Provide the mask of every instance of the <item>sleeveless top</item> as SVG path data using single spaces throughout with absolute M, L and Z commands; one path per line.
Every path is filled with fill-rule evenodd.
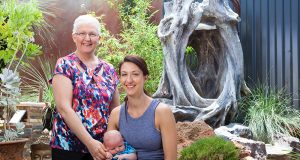
M 119 125 L 119 129 L 125 140 L 132 146 L 136 149 L 137 155 L 138 160 L 164 160 L 164 155 L 163 151 L 161 134 L 155 127 L 155 109 L 159 103 L 157 100 L 153 100 L 149 106 L 143 114 L 143 115 L 137 118 L 132 118 L 128 113 L 126 109 L 124 104 L 122 104 L 120 112 Z

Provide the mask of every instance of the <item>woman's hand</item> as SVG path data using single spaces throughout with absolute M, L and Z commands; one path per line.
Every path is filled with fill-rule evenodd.
M 54 96 L 56 104 L 56 108 L 61 115 L 64 119 L 65 122 L 71 130 L 71 131 L 75 133 L 76 135 L 80 140 L 82 142 L 86 145 L 89 151 L 95 160 L 101 160 L 106 159 L 106 149 L 102 143 L 92 138 L 91 136 L 83 125 L 81 120 L 72 108 L 72 99 L 73 93 L 72 84 L 71 80 L 66 77 L 62 75 L 55 75 L 53 78 L 53 85 L 52 83 L 53 88 Z
M 94 160 L 105 160 L 109 158 L 109 156 L 106 151 L 106 149 L 102 143 L 94 139 L 92 140 L 91 140 L 89 144 L 88 143 L 87 147 Z

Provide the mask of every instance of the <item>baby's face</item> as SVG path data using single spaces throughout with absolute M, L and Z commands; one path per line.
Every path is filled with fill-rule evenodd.
M 122 139 L 119 140 L 115 143 L 107 144 L 107 145 L 106 147 L 111 154 L 115 154 L 119 152 L 124 150 L 125 148 L 124 143 Z

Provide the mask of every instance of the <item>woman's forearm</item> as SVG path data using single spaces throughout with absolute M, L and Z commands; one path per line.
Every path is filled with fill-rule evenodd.
M 58 109 L 59 112 L 63 118 L 65 122 L 71 130 L 80 140 L 83 143 L 87 146 L 92 140 L 93 139 L 88 132 L 75 112 L 71 107 L 60 107 L 62 108 Z

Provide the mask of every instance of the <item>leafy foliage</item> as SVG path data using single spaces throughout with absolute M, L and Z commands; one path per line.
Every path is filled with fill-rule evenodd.
M 188 65 L 192 72 L 196 72 L 194 73 L 196 74 L 198 67 L 199 69 L 199 64 L 197 54 L 195 50 L 192 46 L 188 46 L 186 47 L 185 56 L 187 67 Z
M 3 114 L 3 118 L 5 119 L 4 133 L 4 137 L 1 141 L 8 141 L 13 140 L 18 137 L 18 134 L 23 132 L 19 132 L 20 130 L 24 128 L 24 124 L 22 125 L 17 125 L 17 131 L 16 131 L 12 129 L 6 129 L 6 124 L 7 120 L 11 118 L 11 113 L 16 111 L 16 104 L 18 103 L 18 99 L 20 95 L 20 88 L 19 90 L 20 83 L 20 79 L 18 73 L 13 71 L 6 68 L 4 68 L 0 74 L 0 106 L 4 106 Z
M 291 108 L 291 100 L 287 94 L 282 90 L 276 91 L 267 86 L 259 86 L 252 91 L 252 95 L 243 99 L 240 104 L 240 111 L 241 115 L 245 114 L 245 124 L 250 128 L 253 133 L 255 139 L 267 143 L 272 143 L 275 137 L 279 135 L 295 135 L 299 134 L 300 126 L 300 113 L 298 110 Z
M 9 62 L 10 62 L 8 66 L 0 71 L 0 106 L 4 108 L 4 116 L 3 114 L 4 122 L 4 141 L 9 141 L 14 139 L 18 136 L 20 128 L 24 128 L 24 125 L 17 125 L 17 131 L 10 129 L 10 125 L 7 123 L 10 118 L 11 113 L 16 110 L 16 105 L 18 102 L 20 94 L 20 80 L 18 72 L 16 71 L 21 62 L 24 57 L 29 57 L 37 55 L 40 51 L 40 47 L 34 43 L 34 32 L 32 31 L 33 27 L 41 25 L 44 21 L 42 13 L 37 4 L 35 0 L 24 1 L 12 0 L 6 1 L 0 1 L 0 58 L 2 62 L 5 66 Z M 19 58 L 17 55 L 19 52 L 21 55 Z M 12 70 L 14 61 L 16 64 Z M 8 129 L 5 128 L 8 126 Z
M 0 72 L 0 90 L 1 88 L 0 105 L 3 106 L 13 106 L 12 109 L 15 110 L 16 110 L 15 106 L 18 102 L 18 98 L 20 95 L 20 90 L 19 88 L 20 84 L 20 80 L 19 75 L 17 72 L 13 72 L 13 71 L 6 68 L 4 68 L 2 72 L 1 74 Z M 4 116 L 6 117 L 5 113 Z
M 181 155 L 179 159 L 180 160 L 238 160 L 239 158 L 239 151 L 232 142 L 224 140 L 223 138 L 215 136 L 211 137 L 209 137 L 198 140 L 191 145 L 185 148 L 181 151 Z
M 20 51 L 26 54 L 27 57 L 38 55 L 41 47 L 33 43 L 34 41 L 34 36 L 33 27 L 41 25 L 44 21 L 42 13 L 39 9 L 38 5 L 36 0 L 23 1 L 13 0 L 4 1 L 0 2 L 0 40 L 1 44 L 0 51 L 0 59 L 4 60 L 5 65 L 13 59 L 16 59 L 15 52 Z
M 149 14 L 149 7 L 151 4 L 151 0 L 132 0 L 130 3 L 126 1 L 121 2 L 114 0 L 110 0 L 110 2 L 113 7 L 118 9 L 121 18 L 122 24 L 123 29 L 119 36 L 119 40 L 108 33 L 103 26 L 101 45 L 98 52 L 98 56 L 113 64 L 114 66 L 118 66 L 118 63 L 122 60 L 125 55 L 132 54 L 138 55 L 144 58 L 147 64 L 150 73 L 148 81 L 145 85 L 145 89 L 151 94 L 155 92 L 157 88 L 159 83 L 162 70 L 162 66 L 163 54 L 162 49 L 159 38 L 157 36 L 157 25 L 150 23 L 150 19 L 153 14 Z
M 0 137 L 0 141 L 11 141 L 15 139 L 20 135 L 24 134 L 24 130 L 25 126 L 24 123 L 20 122 L 18 123 L 16 123 L 16 130 L 12 129 L 8 130 L 6 130 L 4 134 L 4 138 L 2 140 Z

